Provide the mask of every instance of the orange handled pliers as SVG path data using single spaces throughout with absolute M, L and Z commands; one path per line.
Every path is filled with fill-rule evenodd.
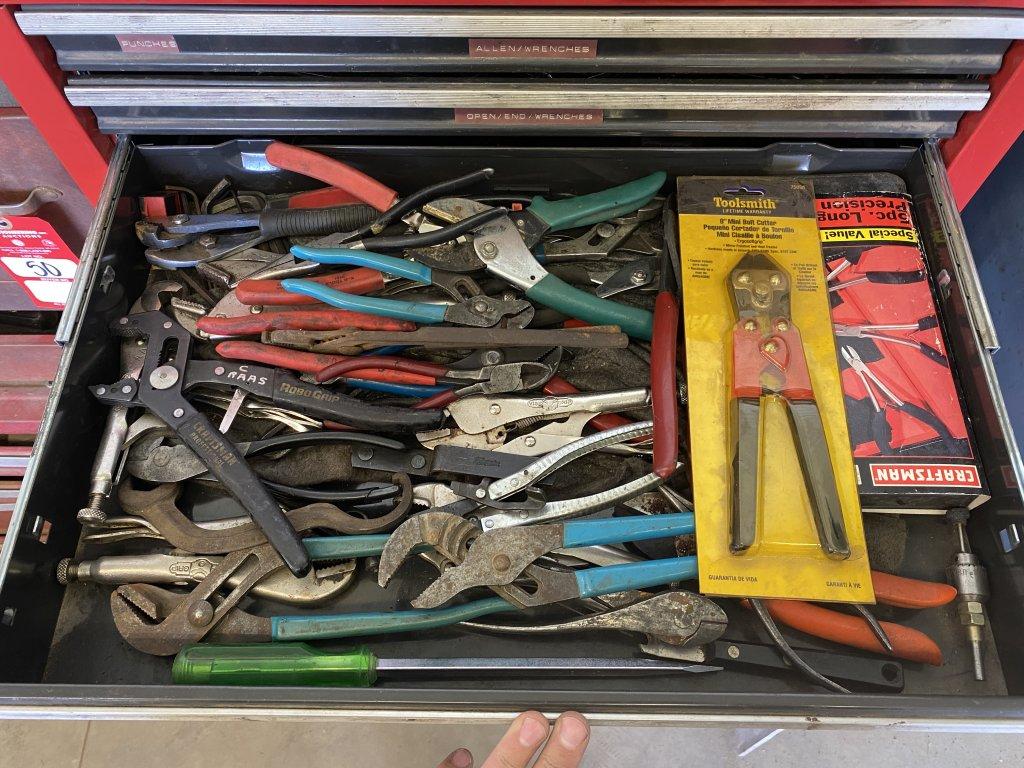
M 917 630 L 895 623 L 883 621 L 878 622 L 893 647 L 891 654 L 883 646 L 875 631 L 864 617 L 841 612 L 803 601 L 772 599 L 763 601 L 772 617 L 781 624 L 804 633 L 840 644 L 906 660 L 941 666 L 943 659 L 941 650 L 931 637 Z M 889 606 L 920 609 L 946 605 L 956 598 L 957 590 L 950 585 L 902 577 L 873 570 L 871 576 L 877 602 Z

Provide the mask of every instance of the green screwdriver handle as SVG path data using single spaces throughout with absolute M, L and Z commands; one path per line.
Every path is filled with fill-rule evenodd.
M 367 647 L 359 647 L 341 652 L 320 651 L 304 643 L 282 644 L 220 645 L 202 644 L 186 646 L 175 657 L 172 668 L 172 679 L 175 684 L 197 685 L 371 687 L 377 679 L 377 658 Z
M 534 197 L 527 210 L 548 224 L 551 232 L 599 223 L 608 219 L 632 213 L 650 201 L 664 185 L 667 177 L 665 172 L 656 172 L 640 179 L 596 193 L 552 201 L 539 197 Z

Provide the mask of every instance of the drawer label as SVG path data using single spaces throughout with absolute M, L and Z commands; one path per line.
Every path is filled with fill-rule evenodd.
M 600 109 L 472 109 L 455 108 L 454 113 L 455 123 L 459 125 L 488 125 L 503 126 L 526 125 L 597 125 L 603 123 L 604 111 Z
M 36 217 L 13 216 L 0 219 L 0 266 L 22 289 L 37 308 L 59 310 L 64 308 L 78 268 L 78 258 L 63 241 L 48 222 Z
M 131 53 L 150 53 L 155 54 L 180 53 L 175 37 L 170 34 L 117 34 L 116 38 L 122 52 Z
M 545 60 L 556 59 L 580 59 L 597 58 L 597 39 L 494 38 L 469 38 L 468 43 L 468 50 L 470 58 L 515 59 Z
M 972 465 L 928 464 L 889 464 L 871 463 L 870 468 L 872 483 L 876 486 L 928 486 L 980 488 L 981 484 L 977 468 Z

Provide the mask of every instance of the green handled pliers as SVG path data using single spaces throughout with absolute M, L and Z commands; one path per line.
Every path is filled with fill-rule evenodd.
M 552 201 L 536 196 L 526 209 L 487 222 L 473 232 L 473 251 L 484 268 L 524 291 L 528 298 L 577 319 L 599 325 L 617 325 L 630 336 L 646 340 L 651 340 L 653 317 L 649 311 L 601 298 L 572 286 L 544 269 L 531 250 L 545 234 L 593 224 L 630 213 L 648 203 L 662 187 L 666 179 L 664 171 L 597 193 Z M 458 221 L 478 213 L 487 207 L 474 201 L 460 198 L 445 198 L 423 207 L 427 213 Z

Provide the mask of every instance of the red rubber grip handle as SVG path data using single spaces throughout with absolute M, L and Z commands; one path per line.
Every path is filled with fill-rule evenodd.
M 310 150 L 275 141 L 268 146 L 265 152 L 267 162 L 278 168 L 298 173 L 346 191 L 381 212 L 385 211 L 397 201 L 399 195 L 394 190 L 356 169 L 342 162 Z
M 400 371 L 418 375 L 428 378 L 430 386 L 436 384 L 436 379 L 444 376 L 446 370 L 444 366 L 438 364 L 404 358 L 388 356 L 364 356 L 332 364 L 316 374 L 316 382 L 323 383 L 350 374 L 354 371 L 367 370 L 385 370 Z
M 653 446 L 653 470 L 660 478 L 667 479 L 676 470 L 679 448 L 679 404 L 677 394 L 676 362 L 679 306 L 675 297 L 670 291 L 661 291 L 656 298 L 653 321 L 653 331 L 651 351 L 651 387 L 654 425 Z
M 948 604 L 954 600 L 958 593 L 956 588 L 947 584 L 917 580 L 872 570 L 871 575 L 876 600 L 881 603 L 897 607 L 919 609 L 937 607 Z
M 225 341 L 217 344 L 215 349 L 218 355 L 226 359 L 256 362 L 302 373 L 313 374 L 331 364 L 348 359 L 347 356 L 322 354 L 294 350 L 248 341 Z
M 264 279 L 260 280 L 242 280 L 236 288 L 236 296 L 241 303 L 249 305 L 264 305 L 287 306 L 320 304 L 315 298 L 286 291 L 279 280 Z M 312 281 L 349 294 L 362 295 L 382 290 L 384 286 L 384 275 L 377 270 L 361 267 L 355 269 L 307 278 Z
M 225 341 L 216 345 L 216 352 L 225 359 L 250 361 L 307 374 L 316 374 L 327 366 L 344 361 L 356 359 L 341 355 L 320 354 L 278 347 L 255 342 L 241 341 Z M 433 385 L 433 379 L 409 373 L 376 369 L 370 370 L 359 369 L 359 374 L 351 377 L 400 384 Z
M 345 329 L 384 331 L 413 331 L 416 327 L 414 323 L 358 312 L 331 308 L 320 309 L 284 311 L 226 317 L 204 316 L 197 321 L 197 329 L 213 336 L 240 336 L 257 335 L 267 331 L 286 330 L 327 331 Z
M 802 601 L 773 599 L 764 601 L 770 614 L 779 622 L 793 629 L 820 638 L 844 645 L 883 655 L 889 655 L 874 634 L 864 618 L 835 611 Z M 882 621 L 881 625 L 893 645 L 896 658 L 939 666 L 943 663 L 942 652 L 932 639 L 920 631 L 897 624 Z
M 361 199 L 343 189 L 332 187 L 327 187 L 295 194 L 288 198 L 287 207 L 291 209 L 332 207 L 357 203 L 362 203 Z

